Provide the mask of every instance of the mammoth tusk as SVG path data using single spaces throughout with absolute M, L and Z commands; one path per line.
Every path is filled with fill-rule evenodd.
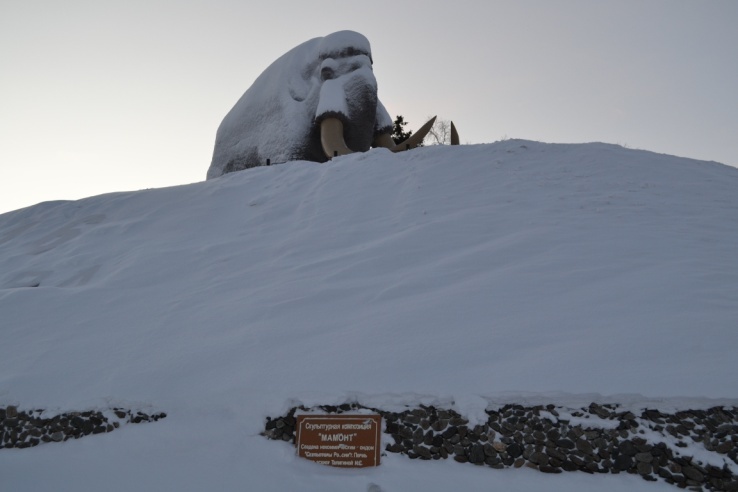
M 434 116 L 405 141 L 397 145 L 397 146 L 402 148 L 397 149 L 392 151 L 405 150 L 408 148 L 415 148 L 421 143 L 432 127 L 437 117 Z
M 346 145 L 343 133 L 343 123 L 337 118 L 326 118 L 321 123 L 321 142 L 324 153 L 329 160 L 335 156 L 353 153 L 353 151 Z
M 451 139 L 450 144 L 453 145 L 459 145 L 460 141 L 459 140 L 459 136 L 456 128 L 452 120 L 450 124 L 451 130 Z
M 374 143 L 374 147 L 383 147 L 387 148 L 393 152 L 397 152 L 417 147 L 421 143 L 432 127 L 436 119 L 436 115 L 427 122 L 414 134 L 404 141 L 398 144 L 394 144 L 394 142 L 389 134 L 383 134 L 376 137 Z
M 393 150 L 395 146 L 395 144 L 391 137 L 389 133 L 382 133 L 384 134 L 377 135 L 373 143 L 373 147 L 381 147 Z

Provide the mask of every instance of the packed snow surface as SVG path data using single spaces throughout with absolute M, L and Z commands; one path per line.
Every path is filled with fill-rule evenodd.
M 278 416 L 293 406 L 355 402 L 390 410 L 420 403 L 451 407 L 473 420 L 484 418 L 484 408 L 505 403 L 554 403 L 576 407 L 593 401 L 670 410 L 738 403 L 738 170 L 716 163 L 690 160 L 603 144 L 557 145 L 511 140 L 487 145 L 423 148 L 395 155 L 383 149 L 337 158 L 326 164 L 302 162 L 253 169 L 186 186 L 104 195 L 73 202 L 48 202 L 0 216 L 0 404 L 57 412 L 120 407 L 163 410 L 169 417 L 156 423 L 124 427 L 110 434 L 21 450 L 0 450 L 0 489 L 14 490 L 184 490 L 367 491 L 374 483 L 384 491 L 496 490 L 673 490 L 672 486 L 625 475 L 595 476 L 575 472 L 552 476 L 529 470 L 497 470 L 452 462 L 421 462 L 390 454 L 377 469 L 347 470 L 320 466 L 297 458 L 291 445 L 260 437 L 266 416 Z

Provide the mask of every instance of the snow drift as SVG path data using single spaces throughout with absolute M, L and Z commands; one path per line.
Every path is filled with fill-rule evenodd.
M 395 155 L 381 148 L 319 164 L 302 161 L 253 169 L 186 186 L 98 196 L 74 202 L 51 202 L 0 215 L 0 403 L 58 411 L 125 406 L 164 409 L 169 417 L 159 423 L 56 445 L 3 453 L 0 476 L 12 489 L 45 489 L 69 479 L 81 490 L 174 488 L 192 491 L 207 485 L 233 491 L 248 483 L 262 490 L 365 490 L 370 480 L 389 490 L 407 490 L 411 483 L 427 490 L 444 490 L 463 473 L 465 483 L 525 490 L 556 482 L 574 490 L 671 487 L 624 477 L 544 477 L 521 470 L 498 473 L 450 463 L 419 464 L 390 455 L 376 471 L 335 470 L 296 460 L 290 447 L 258 437 L 266 415 L 276 415 L 296 404 L 332 404 L 350 401 L 387 408 L 420 403 L 447 405 L 472 418 L 491 403 L 537 400 L 575 405 L 601 401 L 672 408 L 736 402 L 738 291 L 738 170 L 717 163 L 696 161 L 602 144 L 557 145 L 512 140 L 486 145 L 425 148 Z M 77 479 L 80 458 L 96 471 Z

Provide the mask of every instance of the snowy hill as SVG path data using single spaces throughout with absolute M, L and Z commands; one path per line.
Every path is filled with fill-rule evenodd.
M 498 485 L 506 490 L 674 489 L 628 476 L 589 476 L 578 472 L 552 477 L 529 470 L 489 470 L 449 462 L 422 463 L 391 455 L 374 470 L 337 470 L 298 460 L 290 446 L 261 438 L 265 416 L 280 414 L 292 406 L 358 402 L 388 409 L 421 403 L 447 405 L 473 420 L 489 405 L 529 400 L 575 405 L 609 401 L 637 407 L 688 408 L 738 403 L 738 332 L 738 170 L 726 166 L 600 144 L 560 145 L 511 140 L 487 145 L 424 148 L 395 155 L 382 149 L 338 158 L 326 164 L 300 162 L 257 168 L 186 186 L 98 196 L 79 201 L 44 203 L 0 216 L 0 405 L 47 409 L 47 413 L 120 407 L 164 410 L 169 417 L 152 425 L 130 426 L 110 434 L 21 450 L 0 450 L 0 477 L 10 490 L 50 490 L 65 482 L 77 490 L 365 490 L 372 481 L 386 490 L 447 490 L 462 477 L 469 491 Z

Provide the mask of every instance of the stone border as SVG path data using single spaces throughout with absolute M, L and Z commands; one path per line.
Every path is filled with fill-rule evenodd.
M 72 412 L 60 414 L 50 418 L 42 417 L 44 411 L 40 409 L 23 411 L 14 406 L 0 407 L 0 448 L 26 448 L 49 442 L 61 442 L 71 439 L 77 439 L 88 435 L 106 433 L 119 428 L 121 424 L 151 422 L 167 417 L 165 413 L 155 413 L 150 415 L 140 411 L 136 411 L 120 408 L 112 408 L 107 413 L 112 413 L 109 418 L 101 411 Z
M 680 488 L 698 491 L 738 491 L 738 477 L 725 462 L 721 468 L 689 456 L 687 447 L 697 445 L 714 455 L 713 463 L 729 459 L 738 465 L 738 408 L 715 407 L 705 410 L 685 410 L 671 414 L 648 408 L 638 416 L 615 405 L 592 404 L 585 408 L 572 409 L 554 405 L 526 406 L 511 404 L 487 411 L 488 421 L 482 425 L 469 426 L 469 421 L 455 411 L 422 405 L 402 412 L 390 412 L 353 403 L 336 406 L 322 406 L 310 409 L 303 407 L 292 408 L 285 416 L 267 419 L 263 435 L 271 439 L 295 442 L 296 411 L 333 413 L 366 410 L 381 414 L 385 422 L 386 451 L 405 455 L 412 459 L 433 460 L 452 458 L 456 461 L 500 469 L 525 466 L 546 473 L 557 473 L 579 471 L 590 473 L 625 473 L 636 474 L 649 481 L 663 480 Z

